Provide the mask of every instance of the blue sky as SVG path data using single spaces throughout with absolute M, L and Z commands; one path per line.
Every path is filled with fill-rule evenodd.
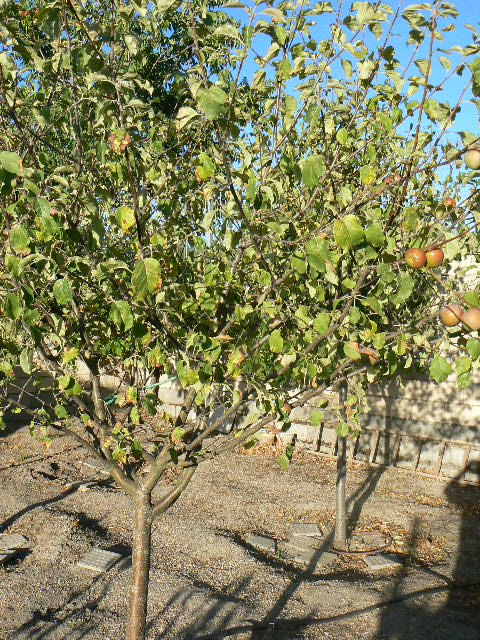
M 456 25 L 456 30 L 444 33 L 444 42 L 435 41 L 435 48 L 440 49 L 448 49 L 455 45 L 463 47 L 473 42 L 473 35 L 471 31 L 464 27 L 464 23 L 469 23 L 480 31 L 480 0 L 461 0 L 453 3 L 460 15 L 452 22 Z M 471 94 L 468 90 L 462 102 L 462 108 L 450 131 L 468 130 L 477 135 L 479 131 L 479 114 L 474 104 L 470 103 Z M 395 49 L 395 57 L 403 66 L 411 58 L 413 47 L 407 48 L 405 44 L 409 30 L 408 24 L 403 20 L 399 20 L 394 27 L 391 43 Z M 444 91 L 438 93 L 435 98 L 441 102 L 446 101 L 455 104 L 462 90 L 470 76 L 470 72 L 467 68 L 461 76 L 454 76 L 450 79 Z M 328 13 L 316 18 L 317 24 L 312 30 L 312 35 L 317 41 L 328 39 L 330 33 L 328 26 L 332 21 L 333 15 Z M 446 72 L 438 61 L 438 56 L 443 55 L 450 58 L 453 66 L 462 60 L 462 55 L 455 53 L 450 55 L 438 52 L 437 61 L 433 68 L 432 80 L 436 83 L 440 82 L 445 76 Z M 254 46 L 258 52 L 265 53 L 271 41 L 268 37 L 260 36 L 255 39 Z M 251 58 L 246 65 L 244 75 L 250 79 L 257 67 Z M 426 42 L 417 54 L 417 58 L 428 58 L 428 47 Z M 245 22 L 245 12 L 237 10 L 232 10 L 232 14 L 241 21 Z M 377 42 L 373 36 L 367 44 L 371 47 L 377 47 L 383 42 L 384 36 Z M 387 0 L 387 4 L 395 11 L 398 3 L 394 0 Z M 419 75 L 418 71 L 413 64 L 408 75 Z M 338 0 L 332 0 L 332 7 L 336 10 L 338 6 Z M 405 0 L 402 4 L 402 9 L 412 3 Z M 344 1 L 344 6 L 348 10 L 352 3 Z M 342 69 L 338 67 L 339 79 L 343 78 Z M 445 26 L 448 22 L 442 21 L 439 26 Z

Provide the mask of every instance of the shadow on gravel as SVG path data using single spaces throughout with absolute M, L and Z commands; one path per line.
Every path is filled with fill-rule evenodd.
M 445 494 L 448 500 L 461 514 L 461 522 L 455 568 L 452 578 L 430 571 L 435 576 L 444 580 L 443 590 L 448 593 L 440 605 L 425 598 L 409 600 L 402 598 L 405 588 L 402 577 L 396 577 L 388 594 L 393 603 L 382 611 L 375 640 L 432 640 L 460 640 L 480 638 L 480 536 L 478 530 L 478 511 L 480 494 L 478 488 L 462 487 L 453 481 L 445 488 Z M 453 480 L 459 480 L 468 472 L 480 475 L 480 461 L 473 461 Z M 419 531 L 419 520 L 414 520 L 410 536 L 410 545 L 414 547 Z M 477 509 L 477 519 L 471 518 Z
M 166 618 L 172 609 L 181 610 L 182 614 L 179 620 L 180 625 L 177 631 L 179 638 L 193 640 L 214 624 L 215 627 L 224 628 L 234 624 L 234 620 L 238 617 L 239 607 L 243 607 L 247 612 L 249 605 L 242 597 L 242 593 L 247 590 L 251 581 L 251 577 L 246 577 L 232 589 L 228 588 L 221 591 L 207 585 L 187 587 L 178 591 L 169 599 L 156 618 Z M 162 640 L 163 634 L 156 636 L 156 640 Z M 149 625 L 149 630 L 152 626 L 154 619 Z M 190 621 L 185 624 L 186 618 Z M 175 622 L 172 629 L 175 630 Z
M 62 500 L 72 494 L 77 490 L 78 486 L 75 485 L 52 497 L 32 504 L 28 506 L 9 517 L 4 521 L 0 523 L 0 533 L 2 533 L 10 527 L 16 521 L 27 513 L 39 508 L 46 507 Z M 105 480 L 96 481 L 97 486 L 109 486 L 112 482 L 110 478 Z M 83 515 L 76 512 L 75 511 L 74 515 L 79 516 Z
M 19 638 L 31 640 L 45 640 L 52 636 L 59 637 L 58 632 L 63 632 L 68 640 L 80 640 L 87 637 L 96 638 L 95 631 L 98 627 L 100 621 L 107 615 L 112 618 L 118 618 L 120 628 L 124 623 L 123 614 L 103 608 L 99 609 L 106 596 L 111 584 L 115 582 L 119 574 L 125 571 L 131 567 L 131 548 L 125 545 L 118 544 L 105 547 L 107 550 L 121 553 L 124 557 L 112 570 L 105 574 L 98 574 L 85 586 L 73 592 L 68 599 L 58 607 L 41 610 L 33 611 L 30 619 L 15 630 L 15 638 Z M 74 623 L 75 631 L 71 628 Z
M 181 607 L 187 618 L 194 616 L 194 621 L 185 626 L 179 625 L 180 637 L 192 640 L 219 640 L 245 634 L 252 640 L 290 640 L 307 627 L 331 626 L 371 613 L 378 612 L 378 626 L 374 636 L 375 640 L 462 640 L 475 637 L 480 627 L 480 537 L 477 531 L 478 520 L 471 519 L 471 510 L 478 507 L 478 489 L 462 488 L 452 481 L 446 488 L 447 499 L 463 513 L 455 571 L 452 579 L 432 569 L 423 566 L 422 571 L 441 583 L 413 591 L 406 581 L 408 575 L 403 572 L 390 579 L 383 601 L 326 617 L 310 616 L 282 619 L 282 615 L 288 602 L 302 583 L 354 582 L 359 586 L 382 580 L 380 576 L 365 577 L 351 572 L 339 571 L 318 575 L 311 573 L 316 558 L 303 570 L 270 556 L 266 556 L 249 545 L 239 536 L 226 532 L 220 532 L 242 547 L 258 560 L 275 571 L 282 571 L 288 578 L 288 583 L 268 613 L 259 620 L 254 620 L 246 613 L 244 622 L 238 622 L 238 609 L 233 623 L 234 614 L 229 606 L 237 602 L 244 605 L 246 612 L 250 609 L 242 596 L 250 581 L 246 579 L 227 596 L 223 596 L 207 585 L 201 585 L 202 603 L 209 605 L 200 607 L 188 589 L 180 591 L 171 599 L 160 613 L 160 617 L 166 616 L 170 607 Z M 363 506 L 375 489 L 382 473 L 381 467 L 372 472 L 350 497 L 348 527 L 351 531 L 358 524 Z M 420 532 L 419 520 L 414 519 L 409 538 L 410 547 L 415 548 Z M 329 549 L 333 536 L 332 532 L 318 551 L 318 556 Z M 436 596 L 444 596 L 442 606 L 438 607 Z M 472 462 L 468 471 L 480 471 Z
M 31 618 L 15 630 L 15 638 L 24 638 L 30 640 L 44 640 L 55 633 L 58 638 L 58 631 L 65 625 L 75 619 L 77 631 L 64 636 L 72 640 L 79 640 L 87 636 L 97 625 L 97 620 L 90 621 L 89 619 L 94 614 L 106 595 L 109 587 L 109 583 L 104 575 L 98 575 L 87 586 L 72 593 L 69 599 L 59 607 L 50 609 L 33 611 Z M 101 590 L 94 597 L 85 602 L 84 595 L 99 585 Z M 68 628 L 64 628 L 65 634 Z
M 245 624 L 227 626 L 234 616 L 238 621 L 238 612 L 231 607 L 235 602 L 244 604 L 247 611 L 252 610 L 256 603 L 249 604 L 242 598 L 242 594 L 250 582 L 247 578 L 226 596 L 213 590 L 209 585 L 203 585 L 201 603 L 209 602 L 209 606 L 199 607 L 195 600 L 195 591 L 184 589 L 177 593 L 167 604 L 159 615 L 160 618 L 167 615 L 169 607 L 174 606 L 180 607 L 195 620 L 187 626 L 183 626 L 184 617 L 181 622 L 181 637 L 190 640 L 212 640 L 231 637 L 241 633 L 250 633 L 251 640 L 291 640 L 293 631 L 309 625 L 343 619 L 359 614 L 352 612 L 328 619 L 304 618 L 285 621 L 281 621 L 282 612 L 299 587 L 305 583 L 315 583 L 337 581 L 357 583 L 363 579 L 351 572 L 343 571 L 336 571 L 320 575 L 312 572 L 320 555 L 329 549 L 333 541 L 333 532 L 330 532 L 309 565 L 303 569 L 271 556 L 266 556 L 244 541 L 241 536 L 224 531 L 219 533 L 243 548 L 259 561 L 276 571 L 282 572 L 289 579 L 287 584 L 271 609 L 257 622 L 246 615 Z M 358 522 L 363 506 L 374 491 L 383 472 L 383 467 L 371 471 L 365 480 L 348 499 L 347 508 L 350 513 L 347 524 L 349 530 L 353 529 Z M 218 630 L 206 632 L 206 628 L 213 626 Z
M 62 500 L 63 499 L 75 492 L 76 488 L 72 487 L 55 496 L 51 498 L 34 503 L 28 506 L 14 514 L 1 523 L 0 524 L 0 533 L 6 531 L 13 523 L 24 515 L 36 509 L 50 505 Z
M 250 633 L 252 638 L 259 640 L 292 640 L 293 635 L 308 627 L 332 624 L 349 620 L 379 610 L 387 610 L 394 606 L 403 606 L 409 602 L 422 597 L 430 597 L 445 591 L 445 585 L 427 588 L 390 598 L 378 603 L 331 616 L 321 617 L 308 616 L 299 618 L 280 619 L 269 623 L 256 622 L 247 620 L 242 624 L 225 629 L 194 636 L 189 636 L 189 640 L 220 640 L 234 636 L 241 633 Z M 474 631 L 466 635 L 454 635 L 449 629 L 449 635 L 441 636 L 433 635 L 431 627 L 427 627 L 424 631 L 426 635 L 420 635 L 419 627 L 412 633 L 412 629 L 401 636 L 395 631 L 390 635 L 374 635 L 375 640 L 386 640 L 392 638 L 407 638 L 411 640 L 419 640 L 425 638 L 432 640 L 454 639 L 463 640 L 476 638 Z M 457 587 L 452 587 L 452 591 L 456 591 Z
M 268 614 L 258 621 L 246 618 L 245 622 L 228 627 L 216 621 L 215 630 L 188 636 L 189 640 L 218 640 L 235 637 L 239 634 L 249 634 L 250 640 L 291 640 L 304 629 L 311 627 L 331 626 L 370 613 L 378 612 L 378 625 L 373 640 L 461 640 L 480 637 L 480 535 L 478 531 L 478 521 L 479 493 L 478 488 L 465 488 L 452 481 L 446 488 L 445 493 L 449 501 L 461 511 L 462 517 L 455 570 L 452 579 L 426 566 L 418 569 L 442 583 L 413 591 L 406 581 L 408 575 L 402 572 L 393 578 L 383 600 L 373 604 L 331 616 L 320 617 L 310 616 L 282 619 L 282 613 L 288 601 L 302 582 L 354 581 L 359 584 L 383 580 L 377 576 L 359 578 L 356 574 L 337 572 L 313 576 L 308 568 L 303 571 L 285 565 L 279 560 L 268 558 L 246 544 L 238 537 L 230 537 L 257 558 L 275 570 L 284 570 L 291 580 Z M 373 472 L 350 499 L 350 504 L 356 499 L 361 503 L 359 507 L 355 502 L 351 512 L 349 526 L 358 521 L 362 506 L 375 487 L 379 477 Z M 415 548 L 420 532 L 420 521 L 414 518 L 409 538 L 410 547 Z M 197 619 L 195 626 L 199 628 L 214 619 L 217 608 L 213 605 L 209 617 L 204 614 Z M 480 465 L 471 463 L 468 470 L 480 473 Z M 328 538 L 319 554 L 331 544 Z M 472 508 L 477 511 L 477 519 L 472 518 Z M 444 595 L 441 604 L 435 597 Z

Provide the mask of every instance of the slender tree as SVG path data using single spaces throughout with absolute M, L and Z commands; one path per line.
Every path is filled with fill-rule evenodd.
M 337 465 L 336 488 L 336 513 L 334 537 L 333 545 L 335 549 L 346 550 L 347 535 L 346 490 L 347 460 L 347 435 L 338 436 L 337 445 Z M 346 407 L 348 388 L 346 381 L 340 382 L 339 395 L 339 400 L 342 423 L 347 425 Z
M 453 372 L 447 353 L 452 350 L 460 388 L 479 364 L 480 342 L 471 325 L 442 326 L 438 316 L 441 305 L 458 301 L 464 309 L 480 307 L 477 289 L 460 290 L 445 268 L 410 268 L 403 257 L 408 250 L 441 248 L 447 261 L 478 255 L 478 174 L 464 167 L 463 154 L 478 143 L 472 132 L 452 133 L 462 102 L 480 93 L 479 37 L 472 26 L 472 43 L 443 52 L 442 35 L 454 29 L 455 9 L 447 2 L 393 8 L 378 2 L 357 2 L 347 11 L 341 2 L 210 5 L 204 2 L 54 0 L 50 2 L 3 2 L 0 17 L 0 219 L 2 234 L 0 353 L 4 412 L 21 409 L 32 414 L 32 433 L 47 445 L 56 433 L 70 436 L 103 461 L 116 483 L 132 498 L 136 512 L 133 542 L 133 578 L 127 638 L 137 640 L 145 638 L 152 522 L 182 494 L 201 463 L 238 446 L 253 446 L 262 427 L 289 429 L 291 410 L 316 397 L 319 405 L 311 420 L 318 425 L 326 389 L 348 378 L 347 419 L 338 422 L 341 439 L 357 428 L 365 404 L 364 385 L 418 367 L 440 382 Z M 178 378 L 184 392 L 183 407 L 176 418 L 168 414 L 150 384 L 161 375 Z M 111 372 L 122 380 L 114 406 L 103 401 L 100 377 Z M 450 79 L 463 74 L 464 86 L 450 104 L 438 98 Z M 396 54 L 393 35 L 406 22 L 411 32 Z M 167 486 L 159 481 L 174 468 L 177 481 Z M 290 450 L 278 460 L 287 467 Z M 30 395 L 42 404 L 32 410 Z M 19 369 L 30 383 L 20 384 Z

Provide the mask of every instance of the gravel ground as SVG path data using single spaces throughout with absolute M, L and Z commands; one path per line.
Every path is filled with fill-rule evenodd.
M 391 550 L 400 554 L 405 569 L 369 575 L 360 559 L 340 559 L 335 566 L 314 573 L 275 557 L 263 555 L 244 542 L 250 532 L 285 538 L 292 521 L 318 522 L 328 537 L 333 521 L 334 495 L 334 465 L 328 460 L 297 454 L 287 473 L 274 463 L 271 452 L 248 455 L 236 453 L 202 465 L 178 503 L 154 525 L 148 640 L 286 639 L 444 640 L 480 639 L 480 503 L 478 490 L 390 470 L 350 469 L 347 480 L 351 529 L 371 529 L 392 535 Z M 56 440 L 45 458 L 39 445 L 32 442 L 25 428 L 0 438 L 0 531 L 21 533 L 31 541 L 31 551 L 0 567 L 0 639 L 31 640 L 113 640 L 122 639 L 131 574 L 129 559 L 133 513 L 131 502 L 120 492 L 105 484 L 82 491 L 66 488 L 72 480 L 102 478 L 78 463 L 87 456 L 67 440 Z M 125 558 L 107 574 L 97 575 L 75 566 L 78 559 L 94 545 L 121 552 Z

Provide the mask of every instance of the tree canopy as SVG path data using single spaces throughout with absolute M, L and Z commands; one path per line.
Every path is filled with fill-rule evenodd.
M 358 428 L 365 385 L 417 367 L 440 383 L 453 371 L 447 355 L 453 348 L 459 387 L 468 386 L 470 371 L 479 364 L 480 342 L 475 331 L 463 338 L 461 325 L 446 329 L 437 318 L 445 301 L 480 307 L 478 289 L 463 289 L 445 268 L 410 270 L 403 257 L 409 248 L 442 247 L 447 262 L 478 258 L 478 173 L 465 168 L 462 155 L 478 143 L 478 131 L 453 132 L 455 120 L 465 100 L 480 93 L 479 35 L 472 26 L 471 44 L 442 49 L 443 36 L 455 28 L 456 10 L 443 1 L 395 8 L 382 3 L 355 2 L 349 11 L 334 3 L 263 3 L 145 2 L 56 0 L 52 2 L 5 2 L 0 13 L 0 225 L 5 240 L 1 249 L 0 365 L 5 408 L 22 408 L 22 396 L 12 399 L 18 367 L 33 378 L 48 373 L 53 397 L 32 413 L 32 429 L 47 443 L 54 432 L 68 432 L 105 460 L 115 480 L 136 499 L 149 494 L 166 468 L 178 469 L 178 485 L 151 507 L 157 515 L 177 498 L 201 462 L 242 443 L 250 446 L 262 425 L 288 429 L 291 410 L 348 376 L 351 386 L 349 422 L 339 421 L 339 436 Z M 186 393 L 180 416 L 169 416 L 150 386 L 161 375 L 177 377 Z M 121 415 L 103 403 L 99 381 L 101 372 L 114 372 L 125 379 L 115 405 L 130 408 Z M 246 410 L 248 425 L 218 436 L 218 427 Z M 441 101 L 450 80 L 461 75 L 465 88 L 452 99 Z M 401 23 L 410 33 L 399 47 L 394 36 Z M 152 417 L 161 415 L 161 438 L 152 426 Z M 88 382 L 78 377 L 80 362 L 88 371 Z

